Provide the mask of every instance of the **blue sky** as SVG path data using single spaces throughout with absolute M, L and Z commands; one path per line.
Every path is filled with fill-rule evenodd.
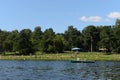
M 0 29 L 10 31 L 17 29 L 18 30 L 26 29 L 28 28 L 32 30 L 37 26 L 41 26 L 43 32 L 45 29 L 52 28 L 57 33 L 62 33 L 67 29 L 69 25 L 72 25 L 79 30 L 82 31 L 86 26 L 91 25 L 99 26 L 100 25 L 114 25 L 116 19 L 119 18 L 120 18 L 120 8 L 119 3 L 120 5 L 120 0 L 0 0 Z

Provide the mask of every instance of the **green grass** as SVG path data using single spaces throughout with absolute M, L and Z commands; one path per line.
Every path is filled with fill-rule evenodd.
M 7 55 L 3 56 L 1 54 L 0 59 L 3 60 L 76 60 L 78 56 L 78 58 L 81 60 L 91 60 L 102 61 L 100 60 L 105 61 L 120 61 L 120 54 L 117 54 L 105 55 L 105 53 L 95 52 L 91 52 L 93 53 L 89 52 L 79 52 L 81 53 L 77 54 L 77 57 L 71 57 L 74 53 L 75 52 L 68 52 L 56 54 L 43 54 L 40 52 L 36 52 L 36 55 L 21 56 L 17 55 L 12 55 L 15 53 L 11 52 L 6 52 L 5 54 Z

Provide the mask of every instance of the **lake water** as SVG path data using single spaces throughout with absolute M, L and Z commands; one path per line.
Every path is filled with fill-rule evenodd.
M 72 63 L 69 61 L 21 61 L 23 60 L 17 61 L 18 60 L 14 61 L 2 60 L 0 62 L 0 80 L 120 80 L 120 62 L 117 62 L 97 61 L 94 63 Z

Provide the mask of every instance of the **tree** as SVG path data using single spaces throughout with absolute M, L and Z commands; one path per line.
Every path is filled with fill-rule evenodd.
M 6 39 L 9 34 L 9 32 L 0 30 L 0 53 L 4 53 L 5 51 L 5 45 L 4 47 L 5 41 Z
M 56 35 L 54 39 L 54 44 L 55 52 L 60 53 L 64 52 L 64 37 L 61 35 Z
M 18 51 L 21 53 L 19 54 L 25 55 L 34 54 L 34 50 L 32 46 L 31 37 L 31 30 L 29 29 L 24 29 L 20 31 L 19 35 L 18 46 Z
M 32 43 L 35 50 L 36 51 L 40 51 L 41 50 L 41 46 L 42 34 L 41 28 L 42 27 L 38 26 L 37 27 L 36 26 L 32 35 Z
M 114 28 L 114 34 L 116 42 L 115 40 L 114 44 L 115 42 L 114 46 L 115 46 L 114 50 L 118 53 L 120 53 L 120 20 L 118 19 L 117 18 Z
M 4 42 L 3 46 L 5 50 L 5 51 L 9 51 L 9 52 L 13 51 L 17 51 L 15 49 L 16 45 L 15 44 L 17 43 L 18 39 L 17 40 L 18 35 L 18 31 L 17 30 L 13 30 L 15 31 L 9 32 L 9 34 L 6 38 Z
M 55 33 L 52 28 L 48 28 L 50 29 L 46 29 L 43 34 L 42 43 L 41 41 L 42 47 L 42 51 L 46 53 L 55 53 L 54 42 L 53 40 L 55 36 Z
M 116 19 L 115 26 L 116 28 L 120 27 L 120 19 Z
M 106 48 L 110 51 L 112 51 L 112 46 L 114 45 L 113 42 L 114 38 L 113 34 L 113 30 L 112 30 L 111 26 L 103 26 L 102 28 L 101 26 L 100 38 L 99 47 L 102 48 Z
M 77 29 L 72 26 L 68 26 L 68 30 L 66 32 L 65 30 L 64 37 L 66 41 L 66 45 L 65 43 L 66 47 L 66 50 L 71 50 L 72 47 L 81 47 L 81 40 L 80 39 L 81 35 L 80 31 L 77 30 Z
M 96 51 L 98 48 L 98 44 L 97 46 L 99 38 L 99 33 L 96 27 L 92 25 L 89 25 L 91 26 L 87 26 L 84 30 L 83 28 L 82 34 L 83 42 L 84 49 L 92 52 L 92 51 Z

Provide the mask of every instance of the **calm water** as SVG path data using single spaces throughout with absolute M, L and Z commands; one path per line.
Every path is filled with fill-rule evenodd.
M 13 61 L 1 60 L 0 63 L 0 80 L 120 80 L 120 62 L 106 62 L 98 61 L 94 63 L 72 63 L 69 61 Z

